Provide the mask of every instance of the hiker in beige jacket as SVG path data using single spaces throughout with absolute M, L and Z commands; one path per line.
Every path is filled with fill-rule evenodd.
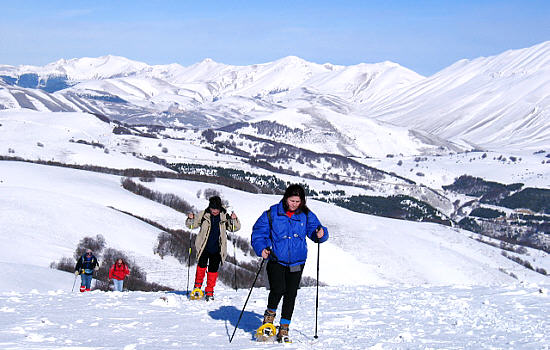
M 190 212 L 186 221 L 186 226 L 191 229 L 198 228 L 200 229 L 195 241 L 198 262 L 196 271 L 195 282 L 195 289 L 201 289 L 207 267 L 208 267 L 207 278 L 207 284 L 205 289 L 207 301 L 214 299 L 214 288 L 217 280 L 219 265 L 224 262 L 227 256 L 227 231 L 235 232 L 239 230 L 241 226 L 239 220 L 234 212 L 229 215 L 223 206 L 220 196 L 214 196 L 209 199 L 209 205 L 207 209 L 196 214 Z

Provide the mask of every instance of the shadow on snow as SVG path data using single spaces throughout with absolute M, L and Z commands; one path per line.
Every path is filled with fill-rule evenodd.
M 218 309 L 209 312 L 209 316 L 216 320 L 222 320 L 227 321 L 225 322 L 228 339 L 230 338 L 238 321 L 241 310 L 236 308 L 233 306 L 223 306 Z M 238 328 L 250 334 L 251 340 L 255 338 L 254 337 L 256 330 L 262 322 L 264 316 L 257 313 L 249 311 L 244 311 L 243 315 L 239 323 Z M 229 324 L 232 327 L 228 327 L 228 322 Z
M 164 293 L 169 294 L 173 294 L 180 295 L 189 296 L 190 292 L 191 291 L 180 291 L 175 290 L 171 291 L 167 291 Z

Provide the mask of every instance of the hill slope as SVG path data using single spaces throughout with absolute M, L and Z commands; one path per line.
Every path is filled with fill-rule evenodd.
M 78 240 L 84 236 L 104 235 L 108 246 L 128 252 L 146 272 L 153 272 L 161 266 L 159 257 L 152 254 L 159 230 L 110 208 L 111 207 L 159 222 L 168 227 L 181 228 L 185 219 L 184 215 L 162 205 L 134 195 L 120 188 L 120 177 L 64 168 L 1 161 L 0 210 L 10 215 L 3 215 L 0 223 L 4 229 L 1 238 L 2 262 L 30 264 L 44 267 L 64 256 L 71 256 Z M 312 201 L 310 206 L 328 228 L 331 235 L 331 241 L 323 245 L 321 258 L 322 280 L 331 285 L 383 285 L 399 283 L 414 284 L 454 284 L 489 285 L 515 282 L 511 274 L 523 281 L 542 282 L 548 279 L 503 257 L 498 249 L 471 239 L 469 233 L 434 224 L 414 223 L 381 218 L 355 213 L 324 203 Z M 197 191 L 212 188 L 218 190 L 242 220 L 241 237 L 248 239 L 253 224 L 266 206 L 279 200 L 280 196 L 249 194 L 219 186 L 187 181 L 158 179 L 151 185 L 154 189 L 179 195 L 197 208 L 206 207 L 206 201 L 196 197 Z M 315 245 L 310 242 L 310 262 L 306 265 L 305 276 L 315 276 Z M 182 287 L 183 273 L 175 280 L 169 276 L 157 277 L 156 281 Z M 549 269 L 548 256 L 532 251 L 531 256 L 542 267 Z M 163 269 L 169 272 L 177 268 L 177 261 L 168 261 Z
M 382 100 L 366 102 L 362 110 L 374 118 L 415 129 L 419 129 L 457 143 L 464 143 L 483 148 L 496 149 L 518 149 L 528 148 L 534 150 L 547 146 L 550 142 L 550 41 L 525 49 L 508 51 L 496 56 L 478 58 L 470 61 L 462 60 L 437 73 L 432 76 L 412 84 L 387 96 Z

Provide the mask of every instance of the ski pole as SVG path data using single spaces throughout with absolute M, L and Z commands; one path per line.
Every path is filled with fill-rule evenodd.
M 235 263 L 234 270 L 234 282 L 236 292 L 238 290 L 237 283 L 237 267 L 236 250 L 235 237 L 233 237 L 234 256 Z
M 320 254 L 320 242 L 318 238 L 317 241 L 318 239 L 317 245 L 318 243 L 317 262 L 317 273 L 316 292 L 316 307 L 315 314 L 316 312 L 315 319 L 315 333 L 314 338 L 317 339 L 318 337 L 317 333 L 318 317 L 318 311 L 319 291 L 319 266 L 320 258 L 319 260 Z
M 189 289 L 190 271 L 190 267 L 191 249 L 191 232 L 189 232 L 189 242 L 188 257 L 188 261 L 187 286 L 186 294 L 189 295 Z M 193 229 L 193 225 L 191 223 L 191 229 Z
M 234 330 L 232 335 L 230 339 L 230 343 L 231 343 L 236 331 L 236 330 L 244 312 L 246 305 L 249 299 L 255 284 L 260 273 L 262 269 L 265 259 L 262 259 L 260 266 L 257 272 L 251 288 L 250 289 L 249 293 L 243 307 L 241 312 Z
M 234 270 L 234 276 L 235 288 L 236 292 L 238 290 L 237 281 L 237 267 L 238 263 L 236 257 L 236 245 L 235 231 L 235 227 L 234 222 L 232 223 L 233 237 L 234 256 L 235 263 Z
M 76 274 L 75 276 L 72 289 L 71 292 L 74 292 L 74 287 L 76 282 L 77 276 Z
M 235 227 L 234 220 L 232 217 L 228 217 L 230 220 L 232 225 L 231 228 L 232 233 L 232 237 L 234 252 L 234 283 L 235 291 L 237 291 L 238 290 L 237 285 L 237 266 L 236 251 L 235 232 Z M 233 211 L 232 214 L 234 213 Z

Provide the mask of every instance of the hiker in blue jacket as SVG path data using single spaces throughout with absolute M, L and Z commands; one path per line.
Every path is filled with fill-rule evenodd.
M 91 249 L 86 249 L 86 252 L 79 258 L 75 267 L 75 275 L 80 275 L 81 279 L 81 283 L 80 292 L 91 291 L 91 285 L 93 272 L 99 270 L 99 264 L 97 258 L 93 254 Z
M 283 338 L 288 339 L 288 331 L 303 270 L 307 257 L 307 246 L 306 237 L 315 242 L 325 242 L 329 238 L 327 227 L 322 226 L 316 215 L 306 206 L 305 190 L 301 185 L 293 184 L 287 188 L 282 200 L 263 213 L 254 224 L 251 239 L 252 246 L 258 256 L 269 259 L 266 268 L 270 287 L 267 308 L 264 314 L 264 323 L 273 323 L 280 300 L 283 298 L 282 311 L 277 339 L 281 342 Z

